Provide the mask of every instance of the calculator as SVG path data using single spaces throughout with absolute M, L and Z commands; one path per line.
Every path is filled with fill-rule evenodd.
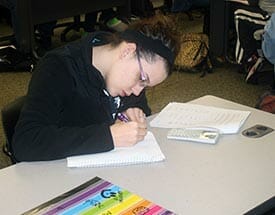
M 199 142 L 202 143 L 215 144 L 217 143 L 219 136 L 219 130 L 214 128 L 209 128 L 196 127 L 192 128 L 172 128 L 172 129 L 168 131 L 167 138 L 170 139 Z

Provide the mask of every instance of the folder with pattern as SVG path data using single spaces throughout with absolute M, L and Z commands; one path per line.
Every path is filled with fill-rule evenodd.
M 87 215 L 92 215 L 96 214 L 101 215 L 113 215 L 117 214 L 132 215 L 146 214 L 155 215 L 173 215 L 174 213 L 140 196 L 130 192 L 127 190 L 98 177 L 96 177 L 83 184 L 59 196 L 22 214 L 25 215 L 74 215 L 78 214 Z

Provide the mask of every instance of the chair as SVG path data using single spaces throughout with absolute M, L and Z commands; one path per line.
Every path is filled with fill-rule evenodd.
M 25 96 L 23 96 L 16 99 L 12 102 L 3 107 L 3 109 L 1 111 L 2 121 L 4 133 L 6 140 L 6 142 L 3 147 L 3 151 L 6 155 L 10 157 L 12 163 L 16 163 L 17 161 L 14 156 L 13 154 L 13 150 L 11 145 L 12 139 L 14 133 L 15 127 L 17 123 L 20 113 L 25 101 Z
M 67 22 L 58 24 L 53 28 L 65 27 L 65 29 L 61 32 L 60 39 L 63 42 L 67 42 L 66 35 L 72 30 L 79 32 L 81 28 L 85 30 L 86 24 L 85 22 L 87 21 L 81 21 L 81 16 L 79 15 L 73 17 L 73 21 L 71 22 Z M 92 24 L 95 30 L 96 28 L 103 31 L 109 31 L 114 32 L 118 30 L 114 30 L 111 26 L 110 28 L 105 21 L 99 21 L 95 20 L 95 22 L 93 22 L 92 21 L 91 26 Z M 113 16 L 109 17 L 112 18 L 112 17 Z M 91 31 L 86 31 L 89 32 Z M 109 13 L 108 15 L 110 15 Z
M 67 33 L 72 30 L 78 31 L 79 32 L 81 27 L 82 29 L 83 27 L 83 23 L 81 21 L 80 16 L 74 16 L 74 19 L 72 23 L 68 23 L 67 25 L 68 25 L 62 32 L 60 38 L 61 36 L 61 41 L 63 42 L 67 41 L 66 38 Z M 58 24 L 57 27 L 59 27 Z
M 82 29 L 84 25 L 82 21 L 81 20 L 81 16 L 79 15 L 73 17 L 73 21 L 66 22 L 58 24 L 55 24 L 57 25 L 53 28 L 65 27 L 65 29 L 61 32 L 60 39 L 62 42 L 66 42 L 67 41 L 66 38 L 67 33 L 69 33 L 69 31 L 74 30 L 78 32 L 79 32 L 81 27 Z

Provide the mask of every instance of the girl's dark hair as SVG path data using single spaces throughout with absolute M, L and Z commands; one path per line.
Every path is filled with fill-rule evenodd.
M 176 56 L 178 52 L 179 48 L 179 44 L 177 34 L 173 29 L 173 24 L 172 20 L 168 17 L 163 15 L 157 15 L 152 17 L 144 19 L 131 23 L 128 27 L 128 29 L 134 30 L 139 32 L 148 37 L 155 40 L 160 40 L 163 45 L 165 46 Z M 133 42 L 137 44 L 137 49 L 139 50 L 140 56 L 144 58 L 147 62 L 153 62 L 157 60 L 157 54 L 150 50 L 141 43 L 138 44 L 137 41 L 125 39 L 120 36 L 120 33 L 114 33 L 109 39 L 108 37 L 108 41 L 114 48 L 118 45 L 123 41 L 129 42 Z M 167 60 L 163 58 L 166 66 L 166 70 L 170 75 L 172 71 L 172 65 Z

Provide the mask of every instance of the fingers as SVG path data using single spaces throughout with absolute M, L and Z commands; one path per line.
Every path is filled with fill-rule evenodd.
M 143 111 L 139 108 L 130 108 L 126 110 L 126 114 L 131 121 L 141 122 L 145 122 L 146 121 L 146 117 Z
M 140 140 L 144 139 L 144 138 L 147 133 L 147 124 L 145 123 L 143 123 L 131 121 L 132 122 L 127 123 L 127 125 L 124 125 L 128 127 L 126 129 L 129 131 L 127 132 L 130 138 L 131 136 L 134 140 L 134 138 L 138 138 L 138 140 Z
M 136 144 L 138 142 L 143 140 L 147 133 L 147 128 L 145 123 L 141 123 L 132 121 L 131 122 L 125 123 L 121 123 L 121 122 L 113 124 L 110 128 L 113 139 L 114 145 L 117 147 L 121 147 L 132 146 Z
M 143 140 L 147 133 L 147 126 L 146 117 L 143 111 L 139 108 L 128 108 L 124 113 L 130 121 L 126 123 L 116 122 L 114 125 L 110 126 L 111 133 L 113 138 L 114 145 L 117 147 L 119 146 L 122 147 L 128 146 L 132 146 L 138 142 Z

